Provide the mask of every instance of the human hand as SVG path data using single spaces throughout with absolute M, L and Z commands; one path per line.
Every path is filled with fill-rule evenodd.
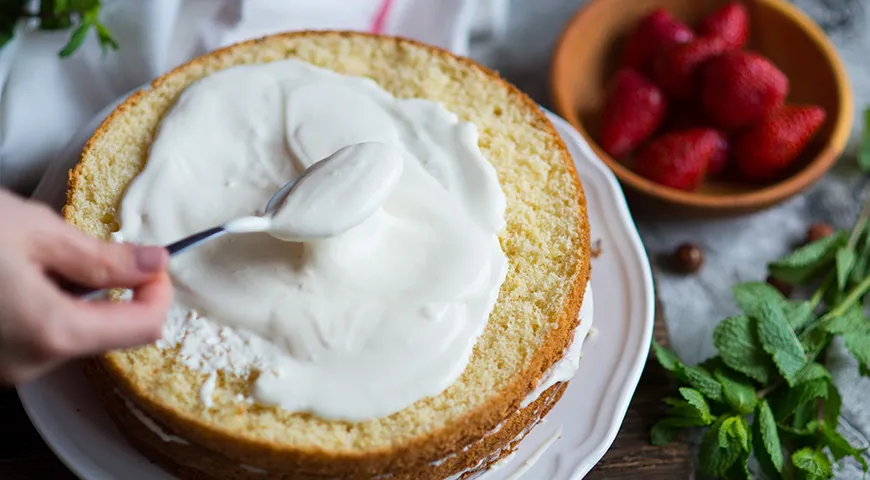
M 168 253 L 165 249 L 107 242 L 94 238 L 70 226 L 46 206 L 19 198 L 0 189 L 0 383 L 19 384 L 33 379 L 68 359 L 120 348 L 126 348 L 150 343 L 159 338 L 172 295 L 171 284 L 167 273 Z M 131 302 L 88 302 L 64 293 L 53 279 L 58 277 L 94 288 L 123 287 L 135 290 Z

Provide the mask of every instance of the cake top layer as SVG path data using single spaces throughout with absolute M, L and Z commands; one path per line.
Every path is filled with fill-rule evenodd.
M 230 455 L 238 451 L 262 465 L 285 462 L 317 462 L 326 471 L 342 468 L 343 460 L 364 469 L 386 469 L 428 458 L 434 460 L 493 429 L 509 413 L 515 410 L 547 369 L 561 357 L 572 336 L 590 268 L 589 230 L 584 197 L 568 151 L 539 107 L 486 69 L 443 51 L 405 40 L 338 32 L 302 32 L 237 45 L 202 57 L 166 75 L 129 99 L 106 120 L 84 150 L 82 160 L 72 175 L 65 216 L 71 223 L 92 234 L 107 238 L 116 227 L 115 216 L 126 188 L 142 170 L 161 119 L 188 85 L 213 72 L 237 65 L 263 63 L 292 58 L 341 73 L 368 77 L 396 98 L 424 98 L 438 103 L 478 129 L 478 147 L 495 169 L 506 200 L 505 225 L 498 238 L 508 261 L 508 272 L 488 322 L 473 349 L 467 368 L 446 390 L 387 417 L 351 424 L 236 401 L 238 396 L 251 393 L 251 378 L 219 374 L 209 408 L 199 402 L 199 390 L 208 375 L 185 366 L 178 356 L 153 346 L 108 354 L 104 363 L 122 390 L 144 410 L 179 435 Z

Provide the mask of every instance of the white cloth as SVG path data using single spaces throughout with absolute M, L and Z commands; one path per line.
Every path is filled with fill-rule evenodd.
M 61 59 L 57 55 L 71 32 L 40 31 L 22 23 L 13 40 L 0 51 L 0 185 L 26 194 L 35 186 L 47 164 L 75 133 L 109 102 L 193 57 L 213 49 L 243 40 L 277 32 L 310 29 L 336 29 L 375 32 L 410 37 L 466 56 L 472 31 L 496 38 L 504 32 L 506 0 L 122 0 L 105 1 L 102 18 L 121 48 L 104 56 L 93 33 L 72 57 Z

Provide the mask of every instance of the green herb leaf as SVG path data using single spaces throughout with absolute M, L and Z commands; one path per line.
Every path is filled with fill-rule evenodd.
M 701 393 L 697 390 L 686 387 L 682 387 L 678 390 L 688 404 L 695 408 L 699 415 L 699 417 L 709 423 L 712 421 L 712 417 L 709 406 Z
M 814 362 L 809 362 L 796 377 L 795 384 L 799 384 L 821 379 L 829 382 L 832 378 L 827 369 L 821 364 Z
M 752 480 L 748 465 L 749 457 L 749 452 L 744 452 L 739 455 L 737 460 L 732 465 L 725 473 L 723 477 L 727 480 Z
M 736 417 L 722 417 L 709 428 L 702 439 L 699 451 L 699 459 L 701 468 L 710 475 L 721 476 L 738 460 L 744 450 L 738 433 L 733 431 L 740 427 L 734 427 L 731 419 Z M 728 421 L 728 427 L 724 426 Z M 745 422 L 744 418 L 739 418 Z
M 715 401 L 722 401 L 722 387 L 718 381 L 703 367 L 687 366 L 683 364 L 673 352 L 653 341 L 652 347 L 655 355 L 659 363 L 667 370 L 674 374 L 675 377 L 682 382 L 687 383 L 708 398 Z
M 677 373 L 677 366 L 682 365 L 682 364 L 678 357 L 669 349 L 659 344 L 657 341 L 653 340 L 652 345 L 651 345 L 655 356 L 660 365 L 666 370 L 672 373 Z
M 80 12 L 84 12 L 95 9 L 100 7 L 100 0 L 68 0 L 71 9 Z
M 870 322 L 861 306 L 855 305 L 847 310 L 843 315 L 835 316 L 821 326 L 828 332 L 834 334 L 864 333 L 870 334 Z
M 722 400 L 723 389 L 721 384 L 708 372 L 700 367 L 681 366 L 681 374 L 686 378 L 686 382 L 703 395 L 711 400 L 718 401 Z
M 845 246 L 838 249 L 835 255 L 836 275 L 838 287 L 842 292 L 845 288 L 855 261 L 855 252 L 847 246 Z
M 776 422 L 772 411 L 767 401 L 762 399 L 758 404 L 753 421 L 753 449 L 764 473 L 771 479 L 780 478 L 783 470 L 784 459 Z
M 747 381 L 740 378 L 735 374 L 727 371 L 724 369 L 717 369 L 714 373 L 715 377 L 720 383 L 722 387 L 722 392 L 726 402 L 739 413 L 744 414 L 751 413 L 755 407 L 757 399 L 757 393 L 754 387 Z
M 846 438 L 837 432 L 835 428 L 825 423 L 821 427 L 822 433 L 835 460 L 838 461 L 846 457 L 852 457 L 867 471 L 868 467 L 866 461 L 863 457 L 864 449 L 859 449 L 851 445 Z
M 762 305 L 769 303 L 775 303 L 781 306 L 785 304 L 786 300 L 780 292 L 768 283 L 764 282 L 746 282 L 735 285 L 732 289 L 732 294 L 737 304 L 747 316 L 758 318 L 762 315 Z
M 782 259 L 769 265 L 769 271 L 775 277 L 787 282 L 798 285 L 803 285 L 819 273 L 820 269 L 829 263 L 833 258 L 837 249 L 845 245 L 847 241 L 847 236 L 845 232 L 839 232 L 806 245 L 796 250 Z
M 814 308 L 811 302 L 807 301 L 793 301 L 787 303 L 784 309 L 790 326 L 793 330 L 797 331 L 803 328 L 811 322 L 814 318 Z
M 805 351 L 808 358 L 815 358 L 830 342 L 832 338 L 831 334 L 821 328 L 817 328 L 815 329 L 806 331 L 801 337 L 801 344 Z
M 771 303 L 765 303 L 761 308 L 762 314 L 758 319 L 758 333 L 763 349 L 771 355 L 776 366 L 787 382 L 792 385 L 798 373 L 803 369 L 807 362 L 806 354 L 798 338 L 789 325 L 781 306 Z
M 811 435 L 814 435 L 817 430 L 817 422 L 816 418 L 817 410 L 817 405 L 815 401 L 801 404 L 793 409 L 792 425 L 795 430 L 806 432 Z
M 651 444 L 659 446 L 666 445 L 675 440 L 682 430 L 687 427 L 681 419 L 665 418 L 654 425 L 651 430 Z
M 830 381 L 828 393 L 825 399 L 823 407 L 823 417 L 824 421 L 832 425 L 837 425 L 839 418 L 841 412 L 842 400 L 837 388 L 833 381 Z
M 762 346 L 759 337 L 756 319 L 745 316 L 738 316 L 725 319 L 714 330 L 713 341 L 723 362 L 732 369 L 745 375 L 763 384 L 767 384 L 777 376 L 776 367 Z
M 862 145 L 858 155 L 858 164 L 860 169 L 865 172 L 870 172 L 870 109 L 865 109 L 864 114 L 864 131 Z
M 83 21 L 73 32 L 65 47 L 59 52 L 59 56 L 62 58 L 68 57 L 81 46 L 92 26 L 90 23 Z
M 828 480 L 832 475 L 832 466 L 829 458 L 824 452 L 807 447 L 794 452 L 791 457 L 792 464 L 804 474 L 804 478 L 808 480 Z
M 845 347 L 853 357 L 859 364 L 859 370 L 862 375 L 867 376 L 870 371 L 870 335 L 865 332 L 857 332 L 842 335 Z
M 98 40 L 104 55 L 110 50 L 117 50 L 119 47 L 116 41 L 111 34 L 106 26 L 101 23 L 94 23 L 98 36 Z

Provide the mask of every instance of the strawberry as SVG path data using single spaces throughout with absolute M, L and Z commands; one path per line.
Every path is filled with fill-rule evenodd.
M 784 73 L 764 57 L 754 53 L 734 51 L 724 54 L 708 62 L 704 67 L 700 75 L 700 100 L 706 113 L 718 127 L 728 130 L 735 130 L 755 124 L 782 106 L 789 89 L 789 82 Z
M 649 68 L 655 55 L 662 49 L 676 44 L 689 42 L 695 36 L 689 27 L 675 19 L 664 9 L 657 9 L 644 18 L 628 38 L 623 54 L 623 66 L 645 71 Z
M 794 162 L 824 122 L 826 115 L 824 108 L 812 106 L 786 106 L 763 121 L 738 135 L 734 143 L 734 157 L 740 173 L 745 180 L 763 182 L 775 179 L 786 171 Z
M 692 42 L 678 45 L 669 48 L 656 58 L 652 68 L 652 78 L 663 91 L 672 98 L 678 100 L 689 100 L 694 96 L 697 88 L 698 74 L 700 68 L 704 63 L 727 50 L 726 44 L 721 39 L 712 38 L 708 39 L 699 39 Z
M 635 70 L 626 68 L 617 72 L 606 98 L 599 130 L 599 146 L 614 158 L 622 157 L 630 153 L 651 135 L 660 126 L 665 114 L 666 106 L 663 94 L 653 83 Z
M 730 145 L 726 137 L 720 134 L 713 153 L 710 158 L 707 172 L 708 176 L 718 176 L 722 174 L 727 170 L 729 165 Z
M 709 168 L 709 164 L 711 159 L 721 147 L 722 135 L 715 130 L 697 128 L 688 130 L 665 134 L 651 142 L 636 158 L 636 171 L 641 175 L 657 183 L 673 188 L 692 191 L 698 188 L 702 182 Z
M 706 17 L 698 24 L 696 30 L 700 36 L 707 37 L 714 37 L 719 38 L 725 41 L 729 48 L 734 49 L 742 49 L 747 43 L 749 36 L 749 16 L 746 8 L 741 2 L 732 2 L 717 10 Z

